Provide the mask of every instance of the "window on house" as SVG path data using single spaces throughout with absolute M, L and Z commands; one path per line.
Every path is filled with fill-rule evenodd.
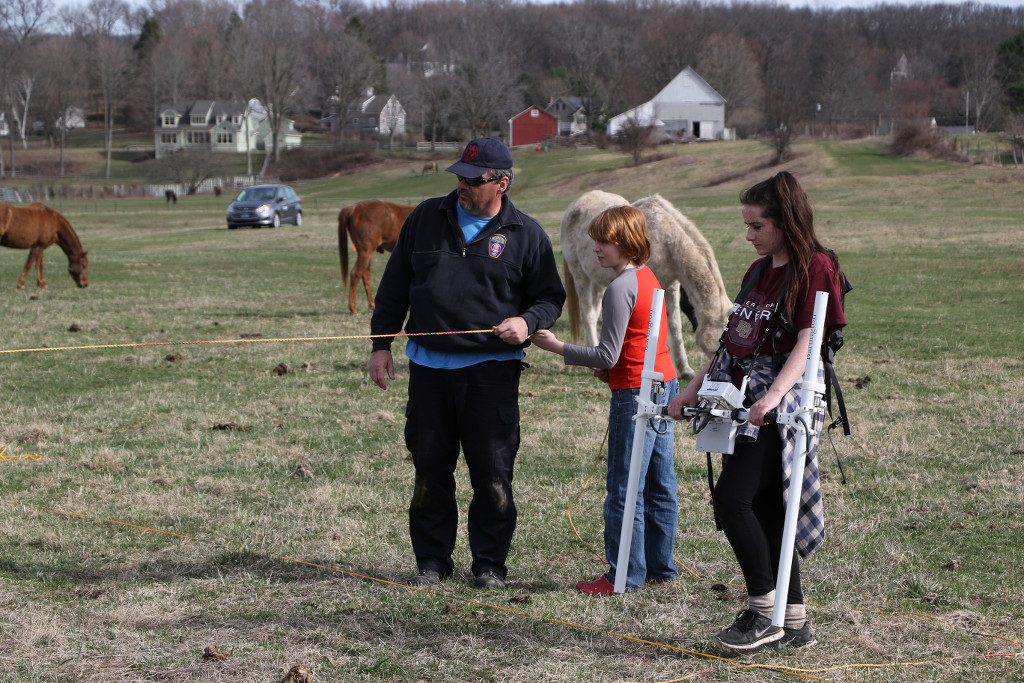
M 535 109 L 532 109 L 530 115 L 533 118 L 538 118 L 539 116 L 539 110 Z
M 203 116 L 194 115 L 190 117 L 191 125 L 205 125 L 207 119 Z
M 163 127 L 173 127 L 175 124 L 175 117 L 172 115 L 165 115 L 163 118 Z
M 173 133 L 162 133 L 160 137 L 161 143 L 166 144 L 177 144 L 177 134 Z
M 218 144 L 233 144 L 233 134 L 229 133 L 218 133 L 216 139 Z

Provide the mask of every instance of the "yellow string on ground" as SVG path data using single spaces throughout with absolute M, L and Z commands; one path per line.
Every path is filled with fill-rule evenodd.
M 5 462 L 9 460 L 22 459 L 41 459 L 41 455 L 34 453 L 31 454 L 5 455 L 7 449 L 6 445 L 0 452 L 0 462 Z
M 317 563 L 263 551 L 256 551 L 269 558 L 341 574 L 355 578 L 440 596 L 478 606 L 536 619 L 550 623 L 683 653 L 729 663 L 738 663 L 737 660 L 704 653 L 601 629 L 551 617 L 536 616 L 524 611 L 471 599 L 434 589 L 412 586 Z M 97 520 L 107 524 L 139 530 L 226 548 L 238 551 L 241 547 L 226 543 L 220 543 L 197 537 L 156 528 L 112 519 L 97 518 L 92 515 L 11 499 L 15 504 L 82 519 Z
M 908 667 L 947 662 L 965 658 L 958 656 L 911 662 L 871 663 L 856 663 L 816 669 L 809 669 L 763 664 L 742 664 L 737 660 L 647 640 L 549 617 L 539 617 L 520 610 L 469 599 L 425 588 L 411 586 L 290 557 L 263 552 L 266 557 L 346 575 L 355 578 L 432 594 L 436 594 L 479 606 L 537 619 L 577 629 L 737 665 L 727 669 L 762 669 L 814 680 L 823 680 L 810 674 L 862 668 Z M 492 328 L 474 330 L 366 335 L 344 335 L 313 337 L 251 338 L 170 342 L 138 342 L 0 350 L 0 354 L 8 354 L 34 352 L 181 345 L 275 342 L 328 341 L 404 336 L 408 337 L 432 335 L 492 333 Z M 607 565 L 607 560 L 589 546 L 580 534 L 572 518 L 572 509 L 587 489 L 599 465 L 608 432 L 607 428 L 591 471 L 579 493 L 570 502 L 567 512 L 574 533 L 586 549 Z M 104 523 L 215 545 L 214 541 L 111 519 L 102 519 Z M 953 624 L 938 617 L 922 613 L 865 609 L 853 607 L 855 611 L 888 615 L 905 615 L 931 619 L 955 628 Z M 17 504 L 85 519 L 93 519 L 90 515 L 13 500 Z M 718 583 L 732 587 L 745 588 L 743 584 L 729 583 L 701 576 L 684 563 L 673 560 L 697 580 Z M 42 458 L 37 453 L 7 456 L 5 447 L 0 452 L 0 461 Z M 967 631 L 972 635 L 997 639 L 1016 644 L 1024 644 L 1018 640 L 1002 636 Z M 675 683 L 717 671 L 709 669 L 661 683 Z M 984 657 L 1024 657 L 1024 652 L 983 654 Z M 241 548 L 228 544 L 220 544 L 235 551 Z M 809 602 L 808 605 L 823 609 L 831 608 Z
M 777 665 L 757 664 L 742 665 L 737 668 L 764 669 L 797 676 L 822 680 L 809 675 L 847 669 L 919 666 L 947 662 L 965 658 L 967 656 L 954 656 L 929 660 L 872 664 L 868 663 L 847 664 L 818 669 L 802 669 Z M 607 560 L 593 549 L 581 536 L 572 519 L 572 509 L 587 489 L 600 463 L 608 431 L 606 429 L 591 471 L 581 489 L 570 502 L 567 511 L 572 528 L 582 545 L 603 563 L 608 564 Z M 854 611 L 884 615 L 914 616 L 936 621 L 956 629 L 955 624 L 933 615 L 923 613 L 900 611 L 887 611 L 853 607 Z M 744 584 L 726 582 L 702 576 L 678 559 L 673 558 L 674 562 L 697 580 L 739 588 L 747 588 Z M 1015 644 L 1024 644 L 1019 640 L 1002 636 L 977 632 L 968 630 L 966 634 L 996 639 Z M 678 683 L 715 670 L 708 670 L 690 674 L 681 678 L 662 681 L 657 683 Z M 1016 653 L 997 653 L 980 655 L 986 657 L 1006 656 L 1011 657 L 1024 656 L 1024 652 Z M 808 606 L 823 609 L 831 609 L 831 607 L 806 601 Z M 714 657 L 703 653 L 697 653 L 701 656 Z M 737 661 L 720 658 L 726 661 Z
M 412 333 L 377 334 L 306 337 L 255 338 L 245 338 L 214 340 L 184 341 L 138 342 L 116 343 L 70 346 L 28 348 L 0 350 L 0 354 L 9 354 L 35 352 L 139 347 L 158 346 L 249 343 L 286 342 L 315 341 L 328 341 L 393 337 L 407 337 L 464 334 L 493 333 L 493 327 L 484 329 Z

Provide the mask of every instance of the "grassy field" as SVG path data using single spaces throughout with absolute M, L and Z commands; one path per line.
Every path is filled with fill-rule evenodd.
M 0 393 L 0 681 L 279 681 L 294 664 L 307 666 L 313 681 L 657 681 L 696 680 L 967 681 L 1024 679 L 1024 437 L 1019 425 L 1024 387 L 1020 333 L 1024 302 L 1024 173 L 1016 169 L 890 158 L 873 142 L 800 142 L 789 164 L 811 195 L 823 241 L 837 250 L 855 289 L 847 298 L 848 341 L 838 360 L 855 434 L 835 439 L 847 480 L 845 486 L 827 439 L 821 452 L 829 540 L 801 569 L 819 646 L 734 658 L 711 639 L 746 603 L 737 564 L 710 516 L 704 461 L 687 430 L 677 430 L 680 521 L 676 551 L 681 580 L 634 595 L 595 600 L 573 592 L 576 581 L 601 575 L 603 466 L 600 460 L 608 392 L 584 370 L 564 367 L 558 357 L 531 349 L 522 385 L 523 441 L 515 482 L 520 517 L 504 593 L 473 590 L 464 527 L 456 551 L 457 577 L 428 592 L 402 586 L 415 569 L 406 528 L 413 469 L 402 440 L 406 371 L 400 352 L 399 379 L 384 393 L 366 377 L 368 318 L 362 294 L 357 315 L 349 316 L 339 271 L 336 213 L 347 202 L 374 197 L 409 203 L 450 190 L 450 174 L 420 176 L 421 161 L 395 161 L 358 175 L 301 183 L 307 218 L 302 228 L 227 231 L 224 199 L 68 201 L 54 205 L 70 219 L 90 255 L 90 288 L 75 289 L 56 247 L 46 253 L 48 290 L 13 288 L 26 252 L 0 250 L 0 314 L 5 325 Z M 682 146 L 637 169 L 616 151 L 518 151 L 514 202 L 543 222 L 557 246 L 561 213 L 581 193 L 598 187 L 634 199 L 658 191 L 694 220 L 713 245 L 730 294 L 754 255 L 744 238 L 736 195 L 769 174 L 770 149 L 753 141 Z M 459 467 L 460 507 L 468 506 L 468 479 Z M 203 659 L 207 646 L 229 655 Z M 693 366 L 705 356 L 690 343 Z

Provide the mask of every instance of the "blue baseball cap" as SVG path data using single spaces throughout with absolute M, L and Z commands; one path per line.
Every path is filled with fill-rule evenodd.
M 468 178 L 478 178 L 486 171 L 494 169 L 511 169 L 513 165 L 513 159 L 507 147 L 500 141 L 493 138 L 485 137 L 472 140 L 467 144 L 459 161 L 450 166 L 445 170 L 460 176 Z

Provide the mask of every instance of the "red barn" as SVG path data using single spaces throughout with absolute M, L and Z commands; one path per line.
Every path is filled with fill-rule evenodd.
M 538 107 L 532 106 L 513 117 L 509 121 L 509 147 L 543 143 L 545 136 L 556 136 L 558 132 L 558 119 Z

